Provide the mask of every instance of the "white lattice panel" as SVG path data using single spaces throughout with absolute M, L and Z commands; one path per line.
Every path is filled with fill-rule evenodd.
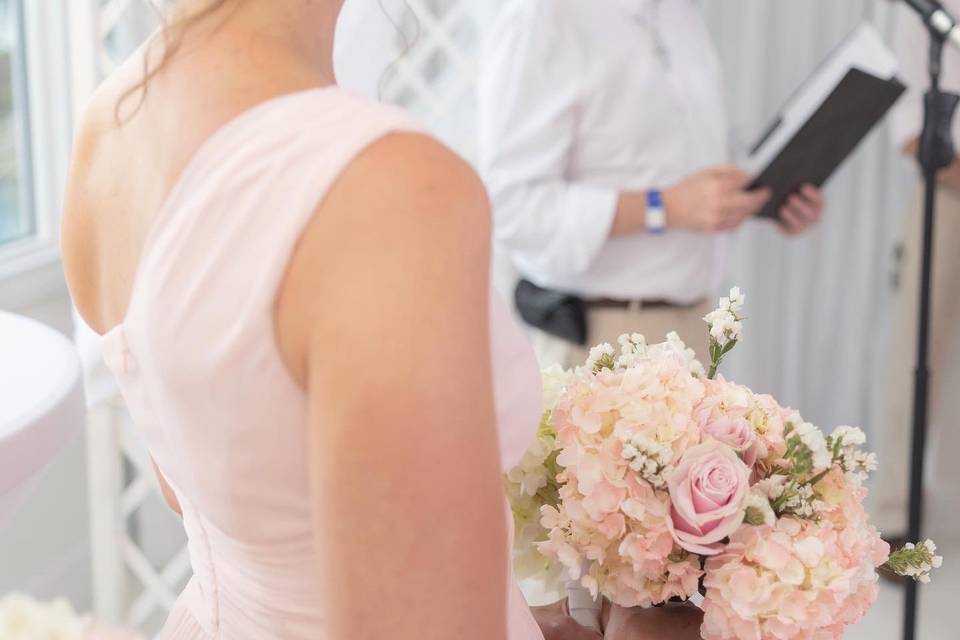
M 178 520 L 163 509 L 149 458 L 136 437 L 122 401 L 116 393 L 91 408 L 89 454 L 95 612 L 106 621 L 125 624 L 150 634 L 156 631 L 190 574 L 189 560 Z M 476 76 L 476 51 L 479 41 L 476 14 L 470 9 L 475 0 L 397 0 L 393 3 L 376 0 L 347 0 L 366 5 L 351 8 L 362 18 L 382 19 L 381 3 L 392 25 L 382 42 L 364 43 L 364 54 L 379 56 L 385 61 L 376 92 L 382 100 L 406 106 L 430 125 L 448 143 L 469 156 L 474 148 L 472 120 L 473 89 Z M 72 71 L 75 100 L 78 111 L 101 79 L 157 26 L 156 7 L 164 2 L 143 0 L 71 0 Z M 337 68 L 349 76 L 350 60 Z M 87 375 L 108 375 L 105 371 L 92 371 Z
M 177 519 L 167 508 L 156 489 L 156 482 L 148 455 L 132 428 L 130 418 L 121 400 L 116 397 L 102 402 L 92 409 L 90 417 L 89 451 L 95 604 L 98 614 L 105 619 L 153 633 L 166 615 L 190 574 L 189 560 L 181 527 Z
M 382 99 L 405 107 L 417 114 L 457 148 L 469 152 L 473 146 L 471 127 L 457 127 L 470 109 L 477 72 L 475 53 L 478 36 L 475 14 L 471 10 L 472 0 L 406 0 L 409 10 L 401 24 L 400 49 L 393 52 L 395 58 L 384 74 L 381 89 Z

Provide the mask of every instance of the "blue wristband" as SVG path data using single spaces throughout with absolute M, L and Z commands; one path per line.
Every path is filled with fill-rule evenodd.
M 654 234 L 663 234 L 666 230 L 666 213 L 663 204 L 662 192 L 657 189 L 649 189 L 647 193 L 646 228 L 649 233 Z

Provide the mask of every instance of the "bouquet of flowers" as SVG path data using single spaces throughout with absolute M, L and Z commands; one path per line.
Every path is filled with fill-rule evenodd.
M 536 572 L 558 575 L 562 569 L 596 599 L 601 595 L 621 606 L 651 606 L 703 596 L 703 637 L 708 640 L 840 638 L 844 627 L 860 620 L 878 595 L 877 568 L 885 564 L 899 574 L 926 581 L 930 570 L 942 562 L 932 542 L 908 546 L 892 555 L 864 511 L 864 479 L 876 466 L 875 456 L 862 451 L 866 435 L 858 428 L 841 426 L 828 436 L 773 398 L 716 376 L 720 363 L 741 338 L 743 295 L 735 288 L 708 317 L 711 363 L 708 371 L 674 333 L 663 343 L 649 345 L 641 335 L 621 336 L 619 353 L 606 344 L 595 347 L 585 365 L 572 372 L 554 368 L 545 372 L 546 408 L 536 442 L 506 478 L 517 530 L 515 557 L 521 578 Z
M 51 603 L 41 603 L 22 595 L 13 594 L 0 599 L 0 639 L 9 640 L 140 640 L 140 637 L 134 634 L 109 629 L 95 624 L 90 618 L 79 616 L 66 600 L 58 600 Z

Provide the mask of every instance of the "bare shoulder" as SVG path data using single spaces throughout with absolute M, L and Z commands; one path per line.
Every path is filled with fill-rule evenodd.
M 104 135 L 117 131 L 123 112 L 129 113 L 129 107 L 137 104 L 140 95 L 137 89 L 143 77 L 143 64 L 144 48 L 146 44 L 126 59 L 99 84 L 90 97 L 77 122 L 74 150 L 75 154 L 93 150 L 98 140 Z
M 425 221 L 438 222 L 440 218 L 453 227 L 474 231 L 489 224 L 490 210 L 485 187 L 477 174 L 467 162 L 436 139 L 421 133 L 396 132 L 386 135 L 361 153 L 344 172 L 332 190 L 326 204 L 330 209 L 345 203 L 344 199 L 362 197 L 375 209 L 387 205 L 399 216 L 422 217 Z
M 459 260 L 474 259 L 484 261 L 488 259 L 491 212 L 486 190 L 480 178 L 467 162 L 434 138 L 420 133 L 395 132 L 385 136 L 366 149 L 345 169 L 318 210 L 307 232 L 328 235 L 328 223 L 336 222 L 338 233 L 366 238 L 366 246 L 378 246 L 379 250 L 414 251 L 442 255 L 457 255 Z
M 96 182 L 97 167 L 103 138 L 109 132 L 109 122 L 106 110 L 106 90 L 102 87 L 89 103 L 77 121 L 75 128 L 69 174 L 65 192 L 61 225 L 61 249 L 66 280 L 78 311 L 87 323 L 98 329 L 102 329 L 103 321 L 99 316 L 98 292 L 99 288 L 97 263 L 98 247 L 97 229 L 99 224 L 97 202 L 107 185 Z
M 73 154 L 69 182 L 71 186 L 83 182 L 86 172 L 92 165 L 103 138 L 111 133 L 117 126 L 115 119 L 118 100 L 122 97 L 126 87 L 130 86 L 125 67 L 121 67 L 116 73 L 106 78 L 93 93 L 76 123 L 73 144 Z M 73 203 L 67 202 L 68 207 Z
M 474 318 L 483 316 L 489 289 L 490 249 L 490 208 L 482 181 L 464 160 L 429 136 L 412 133 L 391 133 L 367 148 L 342 173 L 302 234 L 279 293 L 276 320 L 278 344 L 294 377 L 303 383 L 307 378 L 308 343 L 316 345 L 317 336 L 377 335 L 388 326 L 401 326 L 403 317 L 440 317 L 444 311 L 428 312 L 435 305 L 444 310 L 456 308 Z M 382 328 L 376 323 L 390 319 Z
M 305 232 L 304 242 L 310 242 L 313 234 L 330 238 L 331 225 L 336 225 L 336 233 L 342 237 L 365 237 L 367 247 L 382 243 L 381 249 L 388 249 L 403 238 L 402 249 L 419 246 L 424 250 L 434 252 L 473 252 L 480 259 L 485 259 L 489 248 L 491 212 L 486 190 L 479 176 L 467 162 L 434 138 L 420 133 L 396 132 L 388 134 L 371 145 L 349 164 L 332 187 Z
M 63 262 L 68 285 L 80 313 L 88 323 L 97 328 L 103 325 L 98 302 L 99 281 L 98 270 L 99 238 L 98 229 L 110 208 L 106 205 L 117 198 L 117 190 L 121 181 L 109 178 L 116 173 L 117 163 L 110 160 L 111 139 L 118 132 L 117 106 L 130 89 L 136 86 L 140 64 L 135 54 L 104 80 L 91 97 L 76 123 L 72 149 L 72 154 L 63 207 L 61 241 Z

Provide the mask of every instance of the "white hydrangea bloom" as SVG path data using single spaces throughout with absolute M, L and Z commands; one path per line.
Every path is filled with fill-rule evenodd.
M 669 444 L 663 444 L 644 434 L 632 434 L 623 438 L 624 446 L 621 454 L 623 458 L 628 461 L 631 469 L 656 488 L 662 488 L 666 486 L 666 470 L 673 460 L 673 453 Z
M 782 496 L 788 480 L 787 476 L 776 474 L 761 480 L 754 485 L 753 491 L 763 496 L 769 500 L 776 500 Z
M 81 640 L 84 624 L 69 604 L 61 600 L 45 606 L 22 595 L 10 595 L 0 602 L 0 637 L 11 640 L 28 640 L 39 637 L 55 640 Z
M 735 286 L 730 292 L 729 297 L 724 297 L 720 299 L 718 308 L 706 315 L 704 319 L 710 326 L 710 334 L 713 340 L 722 347 L 727 345 L 731 340 L 739 340 L 742 334 L 742 319 L 740 315 L 745 299 L 739 288 Z
M 618 337 L 618 341 L 621 355 L 616 359 L 616 368 L 621 369 L 628 368 L 638 363 L 642 358 L 646 357 L 649 349 L 644 335 L 637 333 L 632 334 L 624 334 Z
M 624 334 L 618 337 L 618 342 L 621 347 L 621 353 L 624 355 L 640 352 L 641 353 L 645 351 L 647 346 L 647 342 L 645 336 L 639 333 L 635 333 L 631 334 Z
M 832 456 L 836 450 L 834 461 L 838 463 L 844 471 L 849 481 L 858 486 L 867 480 L 868 474 L 876 469 L 878 465 L 876 454 L 863 451 L 858 447 L 866 444 L 866 435 L 860 428 L 843 425 L 836 428 L 830 437 L 829 442 Z
M 550 562 L 538 549 L 536 543 L 544 539 L 547 534 L 546 530 L 536 521 L 520 527 L 515 532 L 515 537 L 513 549 L 513 566 L 515 577 L 520 580 L 534 579 L 540 583 L 547 592 L 558 592 L 562 587 L 565 576 L 563 565 L 558 562 Z
M 710 335 L 713 340 L 722 347 L 734 340 L 739 340 L 742 334 L 742 323 L 737 316 L 727 309 L 719 308 L 705 315 L 704 319 L 710 326 Z
M 936 545 L 929 539 L 919 544 L 908 543 L 902 548 L 890 554 L 886 567 L 899 575 L 909 577 L 921 583 L 930 583 L 930 572 L 943 566 L 943 558 L 936 554 Z
M 812 486 L 808 484 L 797 485 L 792 483 L 785 491 L 785 500 L 782 501 L 781 512 L 788 512 L 796 515 L 802 518 L 812 518 L 824 510 L 826 506 L 824 502 L 818 499 Z
M 806 422 L 801 422 L 795 425 L 795 433 L 812 454 L 814 467 L 816 471 L 822 471 L 827 469 L 832 465 L 833 459 L 832 454 L 829 449 L 825 438 L 820 430 L 813 424 Z
M 933 569 L 940 568 L 943 562 L 943 558 L 935 554 L 936 550 L 936 546 L 933 541 L 928 539 L 921 544 L 922 555 L 926 558 L 917 564 L 905 568 L 904 575 L 914 578 L 918 581 L 925 584 L 930 582 L 930 573 Z M 913 543 L 907 543 L 904 548 L 911 551 L 917 548 Z
M 554 408 L 568 385 L 575 379 L 575 373 L 571 370 L 567 370 L 556 364 L 542 371 L 544 409 L 549 412 Z
M 741 291 L 739 287 L 733 287 L 730 291 L 729 298 L 726 299 L 728 308 L 735 314 L 739 314 L 745 302 L 745 296 Z
M 773 526 L 776 522 L 776 515 L 771 505 L 770 499 L 763 489 L 754 488 L 749 495 L 747 505 L 747 518 L 755 525 L 757 520 L 768 526 Z
M 596 370 L 600 361 L 608 359 L 613 360 L 615 353 L 614 348 L 608 343 L 603 343 L 594 347 L 590 350 L 588 358 L 585 364 L 585 367 L 590 370 Z
M 40 638 L 47 640 L 85 640 L 90 624 L 89 620 L 79 616 L 66 600 L 58 600 L 48 604 L 38 602 L 23 595 L 15 594 L 0 600 L 0 637 L 4 640 L 36 640 Z
M 652 344 L 648 344 L 644 335 L 637 333 L 631 335 L 625 334 L 619 337 L 618 341 L 621 347 L 621 354 L 616 361 L 616 369 L 626 369 L 636 365 L 646 358 L 657 358 L 667 354 L 676 354 L 685 361 L 692 375 L 699 378 L 705 377 L 705 367 L 696 359 L 696 352 L 685 344 L 676 332 L 668 333 L 664 342 Z
M 866 444 L 866 435 L 863 430 L 857 427 L 843 425 L 837 427 L 831 435 L 834 440 L 838 439 L 842 439 L 844 446 L 861 446 Z
M 676 332 L 671 332 L 667 334 L 666 345 L 683 355 L 691 372 L 695 377 L 702 378 L 707 374 L 703 364 L 697 359 L 695 350 L 687 346 Z
M 751 490 L 751 500 L 759 502 L 762 498 L 778 514 L 790 513 L 803 518 L 813 518 L 826 508 L 826 504 L 818 498 L 812 486 L 808 484 L 800 484 L 786 476 L 777 474 L 759 481 Z
M 928 572 L 933 569 L 938 569 L 942 567 L 943 561 L 942 556 L 936 555 L 937 548 L 933 540 L 927 539 L 922 544 L 926 549 L 930 557 Z
M 507 477 L 510 482 L 518 486 L 523 495 L 534 496 L 542 488 L 548 485 L 549 477 L 545 462 L 554 449 L 555 441 L 551 436 L 539 435 L 525 453 L 520 462 L 508 472 Z

